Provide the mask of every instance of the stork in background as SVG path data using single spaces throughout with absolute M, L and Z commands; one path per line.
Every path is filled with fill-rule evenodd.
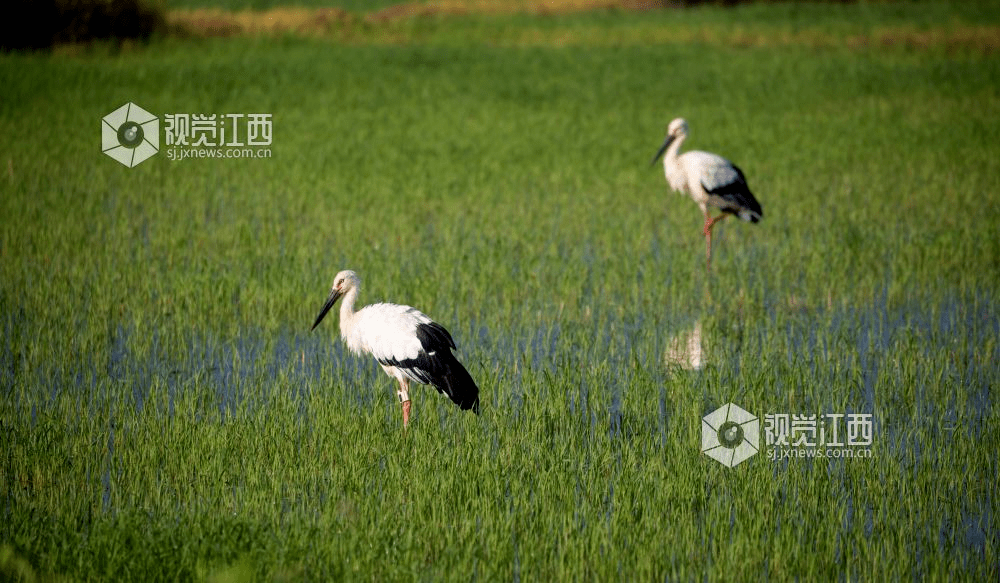
M 404 428 L 408 426 L 410 414 L 409 382 L 414 382 L 432 385 L 440 392 L 445 394 L 462 409 L 479 413 L 479 389 L 468 372 L 450 351 L 456 347 L 449 331 L 413 307 L 388 303 L 377 303 L 355 311 L 354 306 L 360 291 L 361 281 L 354 271 L 346 270 L 336 274 L 330 294 L 312 326 L 313 331 L 338 300 L 344 298 L 340 311 L 340 324 L 341 336 L 347 347 L 357 354 L 365 352 L 374 356 L 385 372 L 399 383 L 398 395 L 402 406 Z
M 706 238 L 706 268 L 710 270 L 712 227 L 731 214 L 739 216 L 742 220 L 756 223 L 764 216 L 761 207 L 748 187 L 743 172 L 728 160 L 716 154 L 700 151 L 690 151 L 679 155 L 680 149 L 688 134 L 688 124 L 683 118 L 675 118 L 668 126 L 666 139 L 651 161 L 652 166 L 662 155 L 666 179 L 672 189 L 681 193 L 687 193 L 699 206 L 705 218 L 703 233 Z M 721 210 L 722 214 L 716 217 L 711 216 L 709 207 Z

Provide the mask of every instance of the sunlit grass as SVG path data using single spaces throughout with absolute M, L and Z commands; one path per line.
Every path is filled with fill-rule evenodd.
M 303 6 L 229 7 L 196 3 L 175 5 L 166 14 L 174 33 L 184 36 L 271 36 L 292 35 L 318 37 L 351 44 L 419 44 L 570 47 L 577 46 L 616 46 L 705 45 L 743 48 L 796 46 L 816 49 L 883 50 L 994 53 L 998 46 L 1000 23 L 985 2 L 954 5 L 944 2 L 925 2 L 916 10 L 903 10 L 895 3 L 857 3 L 838 5 L 805 2 L 749 3 L 724 10 L 714 7 L 665 8 L 650 10 L 605 7 L 614 2 L 455 2 L 415 2 L 358 12 L 347 6 Z

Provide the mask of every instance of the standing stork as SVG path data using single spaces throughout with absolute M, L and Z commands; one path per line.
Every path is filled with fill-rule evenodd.
M 361 280 L 354 271 L 346 270 L 336 274 L 330 294 L 313 324 L 312 329 L 316 328 L 339 298 L 345 297 L 340 309 L 340 327 L 342 340 L 356 354 L 366 352 L 374 356 L 385 372 L 399 383 L 398 396 L 402 406 L 404 428 L 408 425 L 411 405 L 408 389 L 411 381 L 434 386 L 440 393 L 444 393 L 463 410 L 471 409 L 479 414 L 479 389 L 467 371 L 451 352 L 456 346 L 447 330 L 413 307 L 388 303 L 377 303 L 355 311 L 354 307 L 360 290 Z
M 739 216 L 742 220 L 756 223 L 764 216 L 761 207 L 748 187 L 743 172 L 728 160 L 716 154 L 700 151 L 690 151 L 679 155 L 680 148 L 688 134 L 688 124 L 683 118 L 675 118 L 668 126 L 666 139 L 651 161 L 652 166 L 662 155 L 665 175 L 670 187 L 679 193 L 687 193 L 699 206 L 705 218 L 703 233 L 706 238 L 706 268 L 710 270 L 711 250 L 711 234 L 713 226 L 731 214 Z M 709 206 L 721 210 L 722 214 L 714 218 L 710 215 Z

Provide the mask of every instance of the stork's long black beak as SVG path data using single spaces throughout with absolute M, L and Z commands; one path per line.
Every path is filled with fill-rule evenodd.
M 333 306 L 343 294 L 338 290 L 334 289 L 331 292 L 317 317 L 316 318 L 312 326 L 311 330 L 315 329 Z
M 668 135 L 656 154 L 652 159 L 650 165 L 651 166 L 655 165 L 670 145 L 675 138 L 674 136 Z

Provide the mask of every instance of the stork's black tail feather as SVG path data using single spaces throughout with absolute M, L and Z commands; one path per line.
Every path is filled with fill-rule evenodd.
M 464 367 L 454 356 L 449 354 L 450 358 L 445 362 L 445 371 L 435 384 L 437 389 L 445 394 L 463 410 L 470 410 L 479 415 L 479 389 L 469 373 Z

